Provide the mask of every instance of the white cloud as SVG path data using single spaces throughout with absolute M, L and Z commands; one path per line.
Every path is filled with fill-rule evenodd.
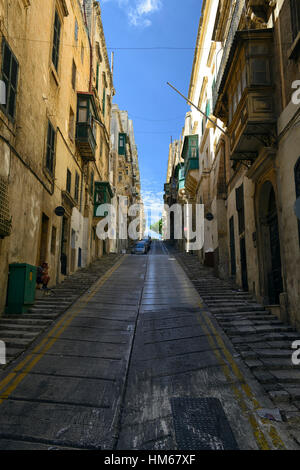
M 154 13 L 159 11 L 162 7 L 162 0 L 101 0 L 105 3 L 106 2 L 113 1 L 117 2 L 119 7 L 126 10 L 127 16 L 128 16 L 129 24 L 136 27 L 149 27 L 152 23 L 149 17 Z

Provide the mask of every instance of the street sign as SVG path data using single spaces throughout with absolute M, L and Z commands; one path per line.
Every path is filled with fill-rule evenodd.
M 55 208 L 55 211 L 54 211 L 56 215 L 60 217 L 64 216 L 65 212 L 65 211 L 64 207 L 60 206 L 59 206 Z

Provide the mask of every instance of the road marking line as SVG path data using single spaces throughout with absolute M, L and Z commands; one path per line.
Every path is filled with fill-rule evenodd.
M 99 279 L 88 294 L 85 294 L 79 299 L 75 303 L 63 316 L 51 331 L 46 336 L 22 362 L 15 367 L 13 372 L 12 372 L 0 382 L 0 390 L 3 390 L 14 378 L 14 380 L 0 397 L 0 405 L 11 394 L 28 373 L 57 340 L 72 321 L 82 310 L 95 295 L 102 286 L 121 265 L 128 256 L 124 256 L 121 260 L 116 263 L 106 274 Z M 23 372 L 21 372 L 23 368 L 44 345 L 44 347 L 40 353 L 34 357 L 31 363 L 27 366 Z M 52 337 L 53 333 L 60 329 L 55 337 Z

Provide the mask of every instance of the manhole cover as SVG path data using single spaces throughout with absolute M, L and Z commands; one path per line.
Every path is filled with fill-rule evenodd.
M 176 438 L 177 444 L 179 450 L 238 450 L 238 446 L 220 401 L 216 398 L 173 398 L 171 401 L 172 412 Z

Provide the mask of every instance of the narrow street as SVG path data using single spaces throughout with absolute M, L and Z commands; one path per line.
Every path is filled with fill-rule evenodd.
M 203 305 L 201 299 L 179 263 L 161 242 L 153 242 L 148 256 L 125 255 L 78 300 L 39 337 L 24 354 L 0 372 L 0 449 L 75 449 L 130 450 L 153 449 L 157 450 L 246 449 L 292 449 L 298 447 L 290 437 L 285 423 L 262 419 L 256 411 L 274 407 L 268 396 L 239 357 L 211 314 Z

